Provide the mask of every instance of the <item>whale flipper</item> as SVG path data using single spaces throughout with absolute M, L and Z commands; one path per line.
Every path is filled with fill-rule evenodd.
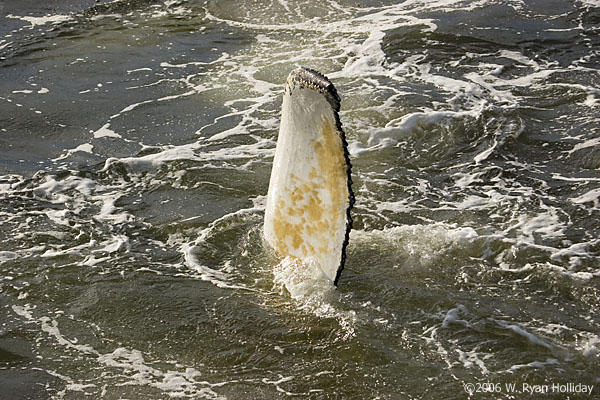
M 345 252 L 351 227 L 350 210 L 354 202 L 350 176 L 351 166 L 349 160 L 346 141 L 339 117 L 340 99 L 334 86 L 326 77 L 311 69 L 297 68 L 289 74 L 284 92 L 280 128 L 267 197 L 264 226 L 265 239 L 280 257 L 290 256 L 305 261 L 312 259 L 335 285 L 345 262 Z

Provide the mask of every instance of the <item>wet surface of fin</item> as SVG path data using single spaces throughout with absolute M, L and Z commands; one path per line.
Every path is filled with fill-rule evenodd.
M 304 261 L 316 263 L 327 277 L 336 285 L 345 262 L 345 252 L 352 223 L 350 213 L 354 198 L 351 188 L 350 165 L 345 137 L 339 117 L 340 99 L 334 86 L 327 77 L 311 69 L 299 68 L 292 71 L 287 79 L 282 106 L 281 122 L 267 199 L 264 228 L 266 240 L 279 256 L 297 258 Z

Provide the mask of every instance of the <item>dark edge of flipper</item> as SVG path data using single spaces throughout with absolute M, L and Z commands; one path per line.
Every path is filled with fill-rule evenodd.
M 344 241 L 342 245 L 342 250 L 341 259 L 333 284 L 337 286 L 339 278 L 344 267 L 346 258 L 346 251 L 353 222 L 351 215 L 351 210 L 355 202 L 355 198 L 352 189 L 351 171 L 352 167 L 349 156 L 348 145 L 339 115 L 340 105 L 341 100 L 333 83 L 324 75 L 314 70 L 307 68 L 297 68 L 290 73 L 289 79 L 324 94 L 334 112 L 335 121 L 337 130 L 342 142 L 344 152 L 344 156 L 347 167 L 348 196 L 349 202 L 346 212 L 347 221 Z

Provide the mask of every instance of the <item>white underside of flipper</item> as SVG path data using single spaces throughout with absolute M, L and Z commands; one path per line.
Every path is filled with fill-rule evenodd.
M 344 135 L 338 118 L 339 99 L 332 84 L 322 75 L 310 70 L 299 69 L 290 73 L 283 98 L 281 122 L 267 199 L 264 226 L 265 238 L 278 255 L 316 263 L 326 277 L 336 284 L 345 259 L 345 248 L 351 223 L 349 213 L 353 200 L 350 188 L 349 165 Z

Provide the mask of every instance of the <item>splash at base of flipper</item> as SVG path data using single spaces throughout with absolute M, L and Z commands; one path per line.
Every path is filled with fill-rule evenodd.
M 287 80 L 283 98 L 281 122 L 267 199 L 264 226 L 265 239 L 278 255 L 316 263 L 326 277 L 336 285 L 345 262 L 345 252 L 352 223 L 350 211 L 355 200 L 351 188 L 350 165 L 346 141 L 339 117 L 340 99 L 334 86 L 326 77 L 310 69 L 298 68 L 291 72 Z

